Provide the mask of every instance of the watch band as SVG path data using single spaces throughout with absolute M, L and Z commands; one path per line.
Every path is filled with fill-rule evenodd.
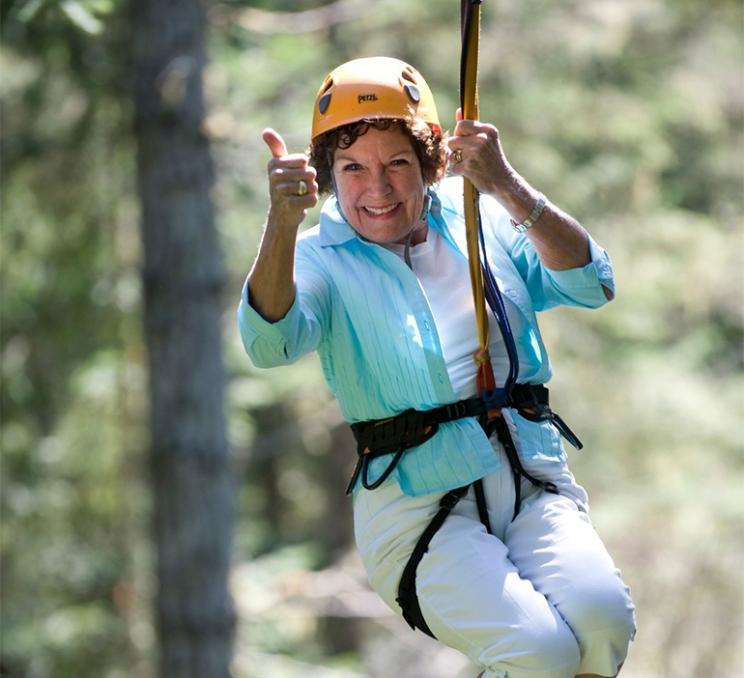
M 546 197 L 542 194 L 540 194 L 537 201 L 529 215 L 523 222 L 517 223 L 512 219 L 510 220 L 513 228 L 519 233 L 523 233 L 530 229 L 539 218 L 543 211 L 547 201 Z

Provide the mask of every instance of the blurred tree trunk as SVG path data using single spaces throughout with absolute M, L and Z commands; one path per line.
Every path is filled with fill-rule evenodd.
M 160 675 L 169 678 L 217 678 L 229 675 L 235 614 L 227 585 L 233 512 L 233 493 L 223 408 L 224 374 L 221 349 L 220 298 L 224 275 L 210 195 L 214 175 L 208 140 L 203 133 L 204 104 L 202 86 L 205 23 L 204 6 L 197 0 L 131 0 L 135 97 L 135 125 L 138 144 L 138 174 L 144 254 L 144 327 L 149 356 L 151 427 L 151 465 L 154 494 L 154 535 L 157 553 L 156 621 L 160 647 Z

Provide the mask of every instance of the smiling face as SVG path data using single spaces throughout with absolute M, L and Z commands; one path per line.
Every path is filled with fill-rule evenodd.
M 411 244 L 422 242 L 426 239 L 426 224 L 420 220 L 423 208 L 425 190 L 420 163 L 408 135 L 397 126 L 382 130 L 371 127 L 348 148 L 336 150 L 332 170 L 335 181 L 336 193 L 344 215 L 354 230 L 367 240 L 377 243 L 404 243 L 411 230 L 416 228 Z

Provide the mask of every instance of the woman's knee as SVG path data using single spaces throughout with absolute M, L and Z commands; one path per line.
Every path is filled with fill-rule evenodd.
M 602 675 L 614 675 L 617 667 L 625 658 L 628 647 L 635 634 L 635 622 L 634 607 L 627 588 L 617 576 L 609 581 L 588 580 L 579 583 L 571 598 L 561 606 L 560 611 L 573 631 L 578 640 L 584 657 L 591 657 L 607 666 L 610 672 Z
M 485 649 L 477 661 L 498 676 L 501 672 L 511 678 L 533 678 L 538 675 L 542 678 L 563 678 L 576 675 L 580 665 L 580 650 L 576 638 L 566 624 L 559 622 L 538 627 L 527 625 L 517 630 L 509 642 L 500 641 Z

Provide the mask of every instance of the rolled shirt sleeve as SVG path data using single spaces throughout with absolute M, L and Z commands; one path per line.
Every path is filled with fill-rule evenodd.
M 563 303 L 591 308 L 596 308 L 603 305 L 610 299 L 614 298 L 615 292 L 614 274 L 608 253 L 602 248 L 589 236 L 589 246 L 591 261 L 582 267 L 558 271 L 543 267 L 545 281 L 561 299 Z M 605 294 L 604 289 L 608 291 L 609 298 Z
M 535 311 L 543 311 L 562 305 L 596 308 L 601 306 L 614 297 L 615 287 L 612 265 L 608 253 L 587 233 L 591 261 L 584 266 L 560 271 L 550 269 L 543 265 L 532 242 L 525 234 L 516 232 L 512 227 L 509 214 L 492 196 L 481 196 L 481 205 L 486 224 L 490 225 L 493 235 L 507 253 L 527 287 Z
M 251 305 L 247 280 L 243 288 L 237 314 L 241 338 L 245 349 L 254 364 L 258 367 L 267 368 L 291 363 L 295 358 L 293 348 L 297 343 L 299 319 L 300 312 L 296 292 L 294 302 L 285 316 L 277 321 L 270 322 L 263 318 Z
M 266 368 L 289 364 L 317 348 L 323 338 L 327 304 L 327 287 L 323 278 L 318 272 L 309 267 L 307 259 L 298 250 L 295 275 L 296 279 L 294 301 L 284 317 L 275 322 L 271 322 L 262 317 L 251 304 L 247 279 L 243 287 L 237 313 L 240 334 L 246 352 L 257 367 Z
M 526 235 L 516 233 L 503 218 L 499 224 L 502 239 L 517 270 L 525 282 L 535 310 L 543 311 L 562 305 L 596 308 L 601 306 L 614 297 L 615 289 L 613 270 L 608 253 L 587 234 L 591 260 L 584 266 L 563 270 L 552 270 L 543 265 L 532 243 Z M 605 295 L 604 288 L 608 289 L 609 295 Z

